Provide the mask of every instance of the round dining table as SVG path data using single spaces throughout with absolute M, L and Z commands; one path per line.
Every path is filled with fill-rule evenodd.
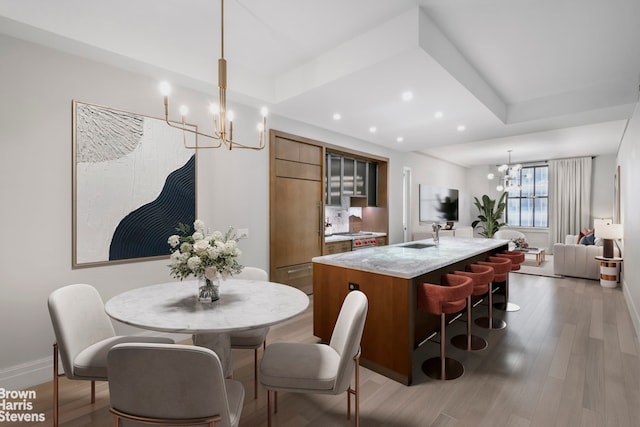
M 198 282 L 194 280 L 177 281 L 147 286 L 126 291 L 108 300 L 105 305 L 105 311 L 112 318 L 125 324 L 149 330 L 167 332 L 193 334 L 194 344 L 213 349 L 219 356 L 226 376 L 230 378 L 232 371 L 230 333 L 270 326 L 294 317 L 304 311 L 309 306 L 309 297 L 297 288 L 282 284 L 264 281 L 240 279 L 229 279 L 221 282 L 219 300 L 209 303 L 198 302 Z

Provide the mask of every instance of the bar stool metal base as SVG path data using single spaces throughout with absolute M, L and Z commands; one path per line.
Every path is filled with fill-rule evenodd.
M 475 320 L 476 325 L 486 329 L 494 329 L 492 330 L 504 329 L 506 326 L 506 322 L 500 319 L 495 318 L 491 319 L 488 317 L 482 317 Z
M 493 307 L 499 310 L 510 312 L 520 311 L 520 307 L 516 304 L 510 302 L 508 303 L 500 302 L 502 303 L 494 303 Z
M 470 336 L 470 345 L 466 335 L 457 335 L 451 339 L 451 343 L 456 347 L 463 350 L 470 351 L 478 351 L 483 350 L 488 347 L 488 342 L 483 338 L 479 336 L 473 335 Z
M 445 356 L 445 369 L 444 378 L 442 378 L 441 371 L 441 358 L 438 357 L 427 359 L 422 365 L 422 371 L 430 378 L 441 380 L 452 380 L 461 377 L 464 372 L 464 366 L 459 361 Z

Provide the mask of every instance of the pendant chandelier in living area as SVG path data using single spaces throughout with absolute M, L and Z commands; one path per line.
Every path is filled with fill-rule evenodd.
M 522 164 L 511 164 L 511 154 L 512 150 L 508 150 L 508 163 L 500 165 L 498 168 L 499 174 L 500 172 L 499 182 L 495 189 L 498 191 L 513 191 L 520 188 L 520 171 L 522 168 Z M 492 173 L 489 173 L 487 178 L 491 180 L 496 176 Z
M 221 0 L 221 56 L 218 61 L 218 73 L 219 105 L 213 104 L 210 107 L 210 112 L 213 117 L 213 133 L 211 134 L 200 132 L 187 126 L 186 119 L 188 108 L 184 105 L 180 107 L 181 121 L 181 125 L 177 125 L 169 120 L 169 96 L 171 91 L 171 87 L 167 81 L 160 84 L 160 90 L 164 98 L 165 121 L 170 126 L 190 133 L 217 141 L 218 142 L 211 145 L 187 145 L 186 136 L 183 140 L 185 148 L 194 149 L 228 147 L 228 149 L 237 148 L 260 150 L 265 147 L 266 117 L 268 113 L 266 107 L 261 108 L 262 121 L 257 125 L 258 135 L 258 145 L 252 146 L 241 144 L 233 140 L 233 123 L 234 117 L 233 112 L 227 109 L 226 100 L 227 78 L 227 65 L 224 55 L 224 0 Z

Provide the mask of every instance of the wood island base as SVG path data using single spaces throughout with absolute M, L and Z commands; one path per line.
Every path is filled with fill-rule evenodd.
M 348 292 L 356 288 L 368 295 L 369 307 L 361 344 L 362 351 L 361 360 L 362 365 L 403 384 L 410 385 L 413 379 L 413 363 L 414 351 L 426 338 L 439 329 L 439 316 L 430 315 L 417 311 L 417 286 L 426 282 L 439 284 L 442 275 L 458 270 L 463 270 L 467 264 L 486 259 L 489 255 L 504 250 L 506 247 L 494 248 L 409 279 L 323 263 L 314 262 L 313 273 L 313 321 L 314 335 L 327 342 L 329 341 L 342 303 Z

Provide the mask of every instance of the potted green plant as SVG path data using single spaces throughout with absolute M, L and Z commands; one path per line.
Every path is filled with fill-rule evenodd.
M 496 199 L 492 199 L 486 194 L 482 196 L 482 202 L 476 197 L 474 197 L 475 201 L 474 203 L 479 212 L 478 219 L 472 222 L 472 226 L 474 229 L 479 225 L 484 229 L 478 234 L 491 239 L 499 229 L 507 224 L 502 221 L 503 214 L 506 207 L 505 199 L 508 194 L 504 191 L 496 204 Z

